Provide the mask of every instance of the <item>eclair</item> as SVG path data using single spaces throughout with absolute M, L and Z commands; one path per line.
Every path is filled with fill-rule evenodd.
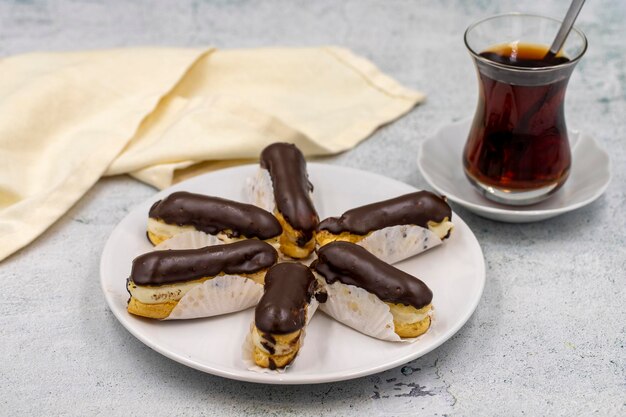
M 304 156 L 295 145 L 284 143 L 274 143 L 263 150 L 260 157 L 260 169 L 256 176 L 248 181 L 248 192 L 253 203 L 273 213 L 282 227 L 282 234 L 280 238 L 280 251 L 293 258 L 306 258 L 315 250 L 314 234 L 319 218 L 312 200 L 313 187 L 308 178 Z
M 345 324 L 371 336 L 393 340 L 394 338 L 382 337 L 389 327 L 399 338 L 414 338 L 424 333 L 430 328 L 433 294 L 427 285 L 417 278 L 398 269 L 384 262 L 361 247 L 350 242 L 336 241 L 328 244 L 318 249 L 318 258 L 311 266 L 328 294 L 328 299 L 321 307 L 323 311 Z M 383 319 L 391 314 L 387 322 Z
M 441 244 L 444 239 L 448 238 L 453 228 L 451 209 L 444 198 L 427 191 L 420 191 L 352 209 L 346 212 L 340 217 L 331 217 L 319 222 L 316 233 L 316 241 L 320 247 L 334 241 L 345 241 L 358 244 L 388 263 L 394 263 Z
M 265 277 L 265 286 L 264 293 L 255 310 L 255 317 L 252 329 L 253 359 L 258 366 L 271 369 L 283 368 L 292 362 L 300 349 L 304 327 L 314 312 L 317 305 L 315 298 L 317 282 L 312 272 L 308 267 L 298 263 L 287 263 L 278 264 L 270 268 Z
M 148 252 L 134 259 L 130 275 L 127 281 L 127 289 L 129 293 L 128 312 L 135 315 L 157 319 L 206 317 L 241 310 L 256 304 L 263 293 L 263 285 L 265 274 L 271 266 L 277 262 L 278 255 L 275 249 L 267 243 L 253 239 L 228 244 L 211 246 L 198 249 L 170 250 Z M 212 303 L 207 300 L 216 299 Z
M 281 226 L 277 219 L 270 213 L 256 206 L 242 203 L 222 198 L 186 192 L 176 192 L 154 203 L 150 210 L 147 228 L 147 235 L 152 244 L 156 245 L 178 234 L 188 231 L 200 231 L 217 237 L 221 242 L 228 243 L 243 239 L 256 239 L 263 240 L 269 243 L 277 243 L 278 239 L 282 232 Z

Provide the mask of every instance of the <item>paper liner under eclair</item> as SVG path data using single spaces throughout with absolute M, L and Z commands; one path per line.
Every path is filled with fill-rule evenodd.
M 322 246 L 334 241 L 345 241 L 357 244 L 387 263 L 395 263 L 439 245 L 449 236 L 453 228 L 451 210 L 445 199 L 427 191 L 421 191 L 351 209 L 339 217 L 331 217 L 319 222 L 316 234 L 317 245 Z
M 184 297 L 180 299 L 170 314 L 165 320 L 178 319 L 190 319 L 215 316 L 240 311 L 255 306 L 263 295 L 263 285 L 245 277 L 234 275 L 222 275 L 206 281 L 187 292 Z
M 417 225 L 399 225 L 384 228 L 373 232 L 356 242 L 357 245 L 361 246 L 385 262 L 392 264 L 416 255 L 444 243 L 440 237 L 430 230 Z
M 172 249 L 149 252 L 136 258 L 126 286 L 131 296 L 127 310 L 132 314 L 155 319 L 187 319 L 220 315 L 242 310 L 256 305 L 263 293 L 263 281 L 265 273 L 277 260 L 276 250 L 270 245 L 261 241 L 251 239 L 227 245 L 220 245 L 191 249 Z
M 413 341 L 428 330 L 431 324 L 432 310 L 432 293 L 422 281 L 393 267 L 374 256 L 361 247 L 350 242 L 332 242 L 318 250 L 318 259 L 311 265 L 320 285 L 328 296 L 326 302 L 319 308 L 333 318 L 369 336 L 388 341 Z
M 186 293 L 178 302 L 168 317 L 163 320 L 184 319 L 189 319 L 215 316 L 243 310 L 255 306 L 263 295 L 263 286 L 249 278 L 235 275 L 222 275 L 206 281 L 196 286 Z M 223 244 L 216 236 L 197 231 L 188 231 L 177 235 L 155 246 L 153 250 L 169 250 L 194 249 Z
M 323 288 L 328 293 L 328 299 L 326 303 L 320 304 L 320 310 L 336 320 L 366 335 L 382 340 L 394 342 L 407 342 L 412 343 L 418 340 L 419 336 L 412 338 L 402 338 L 395 333 L 393 316 L 388 305 L 373 294 L 361 288 L 351 285 L 346 285 L 338 282 L 331 285 L 326 284 Z M 434 312 L 432 308 L 427 314 L 432 319 Z M 324 278 L 318 278 L 322 283 Z

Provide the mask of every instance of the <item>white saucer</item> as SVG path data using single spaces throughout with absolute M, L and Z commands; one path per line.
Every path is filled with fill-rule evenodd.
M 418 158 L 418 166 L 422 174 L 431 187 L 452 201 L 483 217 L 504 222 L 523 223 L 544 220 L 582 207 L 596 200 L 606 189 L 611 179 L 611 173 L 609 156 L 591 136 L 577 131 L 569 131 L 569 136 L 572 147 L 572 168 L 569 178 L 562 188 L 547 200 L 533 205 L 518 207 L 511 207 L 493 202 L 480 195 L 466 179 L 462 164 L 462 152 L 471 124 L 471 119 L 466 119 L 443 127 L 433 136 L 422 142 Z

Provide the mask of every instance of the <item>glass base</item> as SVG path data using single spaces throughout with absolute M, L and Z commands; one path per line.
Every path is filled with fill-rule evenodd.
M 559 189 L 562 183 L 558 182 L 553 184 L 536 189 L 528 190 L 514 190 L 496 187 L 482 183 L 478 181 L 466 174 L 466 176 L 472 185 L 484 196 L 488 199 L 498 203 L 515 206 L 523 206 L 537 203 L 547 199 Z

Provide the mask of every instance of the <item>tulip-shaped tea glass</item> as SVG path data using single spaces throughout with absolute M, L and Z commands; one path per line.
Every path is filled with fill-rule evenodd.
M 476 112 L 463 154 L 463 163 L 466 176 L 481 193 L 491 200 L 510 205 L 524 205 L 536 203 L 547 198 L 563 185 L 570 171 L 571 155 L 564 115 L 564 97 L 570 75 L 587 48 L 587 42 L 584 33 L 573 27 L 563 48 L 556 57 L 544 58 L 562 22 L 550 18 L 523 14 L 507 14 L 488 18 L 471 25 L 465 33 L 465 42 L 477 69 L 479 81 L 479 97 Z

